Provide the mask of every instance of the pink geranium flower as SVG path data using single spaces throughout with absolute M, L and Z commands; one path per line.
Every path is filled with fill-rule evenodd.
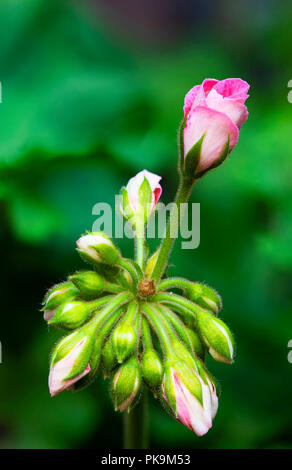
M 220 81 L 213 79 L 205 79 L 202 84 L 194 87 L 188 92 L 185 98 L 184 109 L 184 117 L 186 120 L 184 131 L 184 156 L 186 156 L 193 146 L 203 137 L 198 165 L 196 171 L 197 175 L 205 171 L 216 164 L 221 157 L 228 143 L 227 155 L 238 142 L 239 131 L 243 123 L 247 120 L 248 112 L 244 103 L 248 97 L 248 91 L 249 87 L 248 83 L 238 78 L 232 78 Z

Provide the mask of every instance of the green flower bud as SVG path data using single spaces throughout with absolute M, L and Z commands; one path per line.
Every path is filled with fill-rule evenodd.
M 137 315 L 138 309 L 138 305 L 136 301 L 132 301 L 128 306 L 127 311 L 122 320 L 118 325 L 113 332 L 112 337 L 112 342 L 113 350 L 117 358 L 120 363 L 124 361 L 133 351 L 137 344 L 137 328 L 139 328 L 139 318 L 141 318 Z
M 216 315 L 222 308 L 222 302 L 221 298 L 217 292 L 213 289 L 203 284 L 196 283 L 192 283 L 188 288 L 186 293 L 188 298 L 199 305 L 203 308 L 212 312 Z
M 201 337 L 203 341 L 207 347 L 210 354 L 215 360 L 220 362 L 231 363 L 233 362 L 234 348 L 234 340 L 230 331 L 226 324 L 220 319 L 216 318 L 211 314 L 206 311 L 197 315 L 197 326 Z
M 66 282 L 62 283 L 56 285 L 48 291 L 44 299 L 43 303 L 44 319 L 47 321 L 53 316 L 56 310 L 59 306 L 65 302 L 73 299 L 78 294 L 78 290 L 71 281 Z
M 132 356 L 121 366 L 115 374 L 112 380 L 111 392 L 115 410 L 122 412 L 126 410 L 130 411 L 130 409 L 134 407 L 138 400 L 141 387 L 141 373 L 140 366 L 136 357 Z
M 103 232 L 89 232 L 82 236 L 77 242 L 77 250 L 80 254 L 82 258 L 91 263 L 101 263 L 111 265 L 115 265 L 118 261 L 120 259 L 120 255 L 118 249 L 114 245 L 110 238 L 106 236 Z
M 195 353 L 198 357 L 203 358 L 204 358 L 205 354 L 205 348 L 198 334 L 192 329 L 188 327 L 185 327 L 186 332 L 190 340 L 193 347 Z
M 113 370 L 117 364 L 117 358 L 114 352 L 112 344 L 112 340 L 110 337 L 105 343 L 102 350 L 102 361 L 104 376 L 108 377 Z
M 159 387 L 162 381 L 163 369 L 162 363 L 158 354 L 155 350 L 149 349 L 144 352 L 142 358 L 142 362 L 141 366 L 142 370 L 142 374 L 145 381 L 151 388 L 155 389 Z
M 127 322 L 123 322 L 117 326 L 117 327 L 114 331 L 112 337 L 112 342 L 113 350 L 117 358 L 119 363 L 122 363 L 133 351 L 136 346 L 137 342 L 137 334 L 133 325 L 132 325 Z
M 62 304 L 56 311 L 52 318 L 48 322 L 49 325 L 72 329 L 77 328 L 85 323 L 90 313 L 91 308 L 87 303 L 80 301 L 73 301 Z
M 81 271 L 69 276 L 69 278 L 79 291 L 80 296 L 89 299 L 95 298 L 102 293 L 105 287 L 105 281 L 101 275 L 94 271 Z

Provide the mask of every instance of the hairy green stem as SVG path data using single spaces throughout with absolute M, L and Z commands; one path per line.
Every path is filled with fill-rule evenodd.
M 128 273 L 132 279 L 135 290 L 139 281 L 142 277 L 141 272 L 136 269 L 136 268 L 131 261 L 124 258 L 121 258 L 119 262 L 119 266 L 128 272 Z
M 204 314 L 205 310 L 196 304 L 189 300 L 179 295 L 171 293 L 159 293 L 153 297 L 153 301 L 158 302 L 164 303 L 173 307 L 177 311 L 187 315 L 188 317 L 192 316 L 195 320 L 198 315 Z
M 111 299 L 106 305 L 103 309 L 99 310 L 95 317 L 94 317 L 92 321 L 99 325 L 105 320 L 108 315 L 112 313 L 119 308 L 126 304 L 131 300 L 132 300 L 133 295 L 132 294 L 127 292 L 123 292 L 118 294 Z
M 182 214 L 181 210 L 182 210 L 181 203 L 187 203 L 190 197 L 194 183 L 194 179 L 182 178 L 178 189 L 174 204 L 171 209 L 169 218 L 166 230 L 165 236 L 160 246 L 159 253 L 154 269 L 152 273 L 151 278 L 158 283 L 164 272 L 166 267 L 167 261 L 172 250 L 175 240 L 175 236 L 179 227 L 180 221 Z
M 135 238 L 135 242 L 136 254 L 135 252 L 136 260 L 137 264 L 139 265 L 142 271 L 143 271 L 144 261 L 144 247 L 145 249 L 144 242 L 145 235 L 144 218 L 144 214 L 143 212 L 143 217 L 137 217 L 136 223 Z
M 170 309 L 163 305 L 159 305 L 159 308 L 161 312 L 166 318 L 170 323 L 181 339 L 187 346 L 190 351 L 193 352 L 193 347 L 190 339 L 186 331 L 184 323 L 180 320 L 178 316 Z
M 146 389 L 144 386 L 143 394 L 140 401 L 129 413 L 125 412 L 124 415 L 124 449 L 147 449 L 149 444 L 148 443 L 148 418 L 149 420 L 148 411 L 148 394 Z
M 106 280 L 105 287 L 105 291 L 115 293 L 119 293 L 125 291 L 125 288 L 120 285 L 107 281 Z
M 169 278 L 163 279 L 157 287 L 157 292 L 161 291 L 176 288 L 186 291 L 190 288 L 193 283 L 192 282 L 187 280 L 187 279 L 175 277 L 171 277 Z
M 152 337 L 151 336 L 150 327 L 148 322 L 144 316 L 142 319 L 142 336 L 144 351 L 153 349 Z
M 147 304 L 146 302 L 142 304 L 141 309 L 148 319 L 157 333 L 160 342 L 164 353 L 166 354 L 170 354 L 172 349 L 172 341 L 168 331 L 166 329 L 164 324 L 155 308 L 153 304 Z

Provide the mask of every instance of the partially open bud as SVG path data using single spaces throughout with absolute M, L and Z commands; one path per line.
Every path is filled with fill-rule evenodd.
M 91 263 L 102 263 L 110 265 L 116 264 L 120 258 L 119 252 L 110 239 L 102 232 L 89 232 L 82 236 L 77 242 L 77 250 L 83 259 Z
M 90 367 L 89 363 L 94 343 L 94 332 L 93 325 L 89 325 L 78 330 L 62 339 L 56 346 L 52 354 L 50 366 L 49 384 L 49 388 L 51 396 L 54 396 L 73 385 L 77 381 L 90 372 Z
M 136 357 L 137 356 L 132 356 L 122 365 L 120 367 L 113 377 L 111 391 L 115 410 L 122 412 L 128 409 L 128 412 L 137 403 L 141 386 L 141 375 L 140 366 Z
M 48 291 L 44 299 L 43 306 L 42 310 L 44 311 L 44 318 L 46 321 L 50 320 L 59 306 L 65 302 L 73 299 L 78 293 L 78 289 L 74 285 L 74 284 L 69 281 L 67 282 L 61 283 L 55 286 Z
M 109 338 L 108 338 L 103 347 L 102 352 L 102 361 L 104 376 L 108 377 L 113 370 L 114 368 L 117 364 L 117 358 L 115 354 L 113 349 L 111 337 Z
M 203 341 L 207 347 L 210 354 L 216 361 L 228 363 L 232 363 L 234 354 L 234 340 L 232 335 L 227 325 L 223 321 L 215 317 L 207 311 L 202 312 L 197 315 L 197 326 L 201 337 Z
M 79 301 L 72 301 L 63 304 L 56 310 L 52 318 L 48 322 L 49 325 L 56 326 L 63 328 L 68 328 L 70 329 L 77 328 L 85 323 L 89 315 L 91 310 L 90 305 L 85 302 Z
M 203 308 L 212 312 L 212 313 L 217 314 L 222 308 L 222 301 L 220 295 L 213 289 L 206 285 L 198 283 L 193 283 L 189 285 L 186 293 L 187 297 L 194 302 L 199 305 Z
M 95 298 L 101 293 L 102 293 L 105 287 L 105 281 L 103 277 L 94 271 L 81 271 L 69 276 L 69 278 L 79 291 L 79 295 L 86 299 L 90 299 Z
M 163 368 L 161 360 L 157 352 L 153 349 L 148 349 L 143 353 L 141 366 L 143 378 L 150 388 L 156 389 L 160 386 L 162 379 L 163 372 Z
M 126 219 L 131 219 L 135 224 L 135 216 L 144 215 L 144 223 L 146 223 L 149 216 L 155 207 L 160 197 L 162 190 L 159 182 L 162 178 L 146 170 L 143 170 L 134 177 L 130 179 L 126 187 L 121 189 L 121 195 L 122 199 L 121 204 L 121 212 Z
M 198 360 L 196 362 L 199 370 L 199 374 L 201 378 L 204 382 L 209 388 L 211 397 L 211 416 L 213 420 L 215 418 L 218 408 L 218 401 L 217 390 L 217 386 L 214 379 L 206 368 L 202 361 Z
M 237 144 L 239 133 L 239 129 L 246 120 L 248 116 L 247 108 L 244 104 L 248 96 L 249 85 L 241 79 L 234 78 L 220 81 L 212 79 L 207 79 L 200 85 L 193 87 L 187 94 L 185 98 L 184 115 L 183 143 L 184 151 L 183 171 L 188 177 L 199 178 L 207 171 L 216 167 L 223 162 L 232 149 Z
M 206 434 L 212 425 L 212 401 L 209 387 L 204 382 L 198 373 L 193 370 L 183 361 L 171 363 L 166 364 L 162 387 L 163 397 L 177 420 L 193 431 L 199 436 Z

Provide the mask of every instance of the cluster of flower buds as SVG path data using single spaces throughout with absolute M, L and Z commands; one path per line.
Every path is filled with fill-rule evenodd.
M 207 350 L 215 360 L 232 363 L 234 342 L 228 327 L 216 316 L 221 308 L 222 302 L 217 292 L 205 285 L 178 278 L 165 278 L 145 296 L 145 287 L 153 285 L 152 281 L 146 278 L 135 262 L 123 258 L 109 238 L 97 233 L 83 235 L 77 242 L 78 252 L 92 265 L 92 269 L 77 272 L 69 276 L 68 280 L 51 288 L 43 300 L 44 319 L 51 325 L 68 332 L 55 347 L 51 357 L 49 385 L 52 397 L 66 389 L 79 389 L 90 383 L 94 378 L 99 367 L 103 368 L 104 376 L 111 379 L 111 393 L 115 409 L 120 411 L 131 410 L 138 401 L 143 385 L 151 389 L 153 393 L 179 421 L 200 435 L 207 432 L 216 413 L 218 402 L 215 383 L 204 362 Z M 106 266 L 105 257 L 110 268 L 116 267 L 118 272 L 113 278 L 111 269 L 108 277 L 100 274 L 99 264 Z M 171 293 L 173 288 L 181 290 L 183 295 Z
M 88 232 L 77 241 L 77 251 L 90 268 L 70 275 L 66 281 L 55 286 L 46 293 L 43 305 L 44 317 L 48 324 L 64 330 L 66 334 L 53 349 L 50 365 L 49 387 L 52 397 L 66 389 L 77 390 L 91 383 L 101 366 L 104 376 L 109 379 L 112 399 L 116 411 L 130 411 L 138 401 L 145 387 L 149 388 L 153 394 L 176 419 L 200 436 L 210 429 L 218 407 L 218 390 L 214 379 L 205 364 L 207 353 L 216 361 L 232 364 L 234 353 L 234 341 L 228 326 L 217 316 L 222 308 L 222 301 L 218 293 L 207 285 L 176 277 L 155 276 L 155 270 L 165 255 L 165 245 L 149 257 L 144 238 L 145 228 L 161 194 L 160 177 L 144 170 L 129 181 L 128 185 L 121 190 L 121 211 L 126 220 L 130 222 L 136 236 L 136 261 L 125 258 L 107 235 L 99 232 Z M 185 117 L 180 135 L 184 138 L 183 147 L 184 160 L 180 171 L 188 181 L 199 177 L 210 168 L 216 166 L 230 151 L 237 141 L 239 128 L 248 116 L 244 105 L 248 87 L 245 82 L 236 79 L 223 81 L 207 80 L 187 94 L 185 104 Z

